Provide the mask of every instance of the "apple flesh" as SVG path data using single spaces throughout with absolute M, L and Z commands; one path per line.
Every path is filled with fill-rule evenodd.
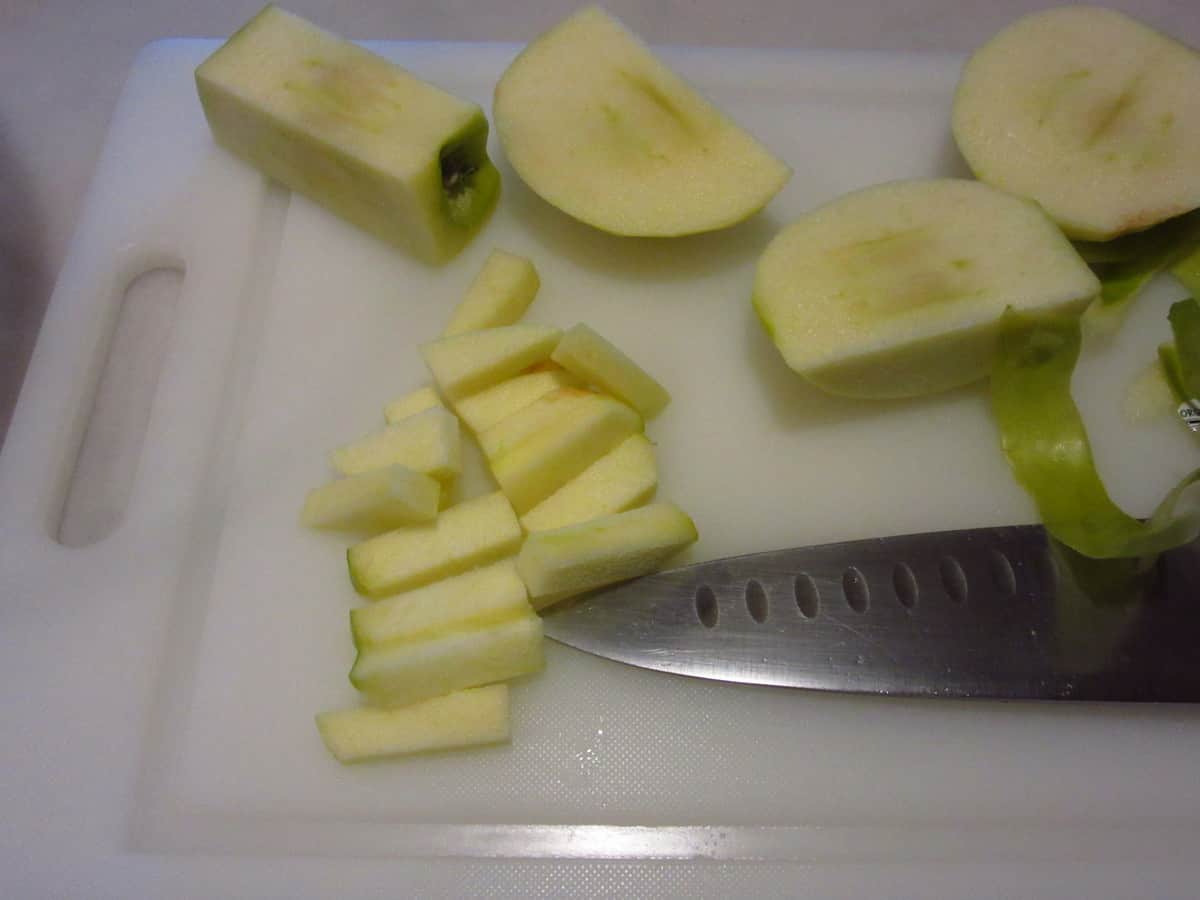
M 400 465 L 335 480 L 310 491 L 306 497 L 301 514 L 301 523 L 311 528 L 378 532 L 396 528 L 402 525 L 433 520 L 437 516 L 442 486 L 433 478 Z
M 509 501 L 499 491 L 457 504 L 442 511 L 433 523 L 403 527 L 368 539 L 348 548 L 347 561 L 351 581 L 357 591 L 367 597 L 379 598 L 423 585 L 511 555 L 519 548 L 523 535 L 520 525 Z
M 587 383 L 612 394 L 638 411 L 646 420 L 658 414 L 670 401 L 670 395 L 658 382 L 628 356 L 585 324 L 579 324 L 566 331 L 551 355 L 552 360 Z
M 432 386 L 424 386 L 399 397 L 389 402 L 384 409 L 384 418 L 386 423 L 390 425 L 397 424 L 405 419 L 432 408 L 445 406 Z
M 658 475 L 654 447 L 643 434 L 633 434 L 519 518 L 526 532 L 546 531 L 624 511 L 642 505 L 651 499 L 657 487 Z
M 540 609 L 573 595 L 655 571 L 667 559 L 698 539 L 694 523 L 681 509 L 670 503 L 661 502 L 582 523 L 528 535 L 517 558 L 517 569 L 526 585 L 535 608 Z
M 488 459 L 492 474 L 518 514 L 526 512 L 548 497 L 629 436 L 642 430 L 642 420 L 632 408 L 607 395 L 582 393 L 578 403 L 542 428 Z
M 508 559 L 452 576 L 351 611 L 351 631 L 355 645 L 360 649 L 396 641 L 409 641 L 448 631 L 483 627 L 527 614 L 530 610 L 526 589 L 516 571 L 514 561 Z
M 1035 13 L 1015 21 L 975 52 L 964 68 L 954 102 L 952 125 L 957 145 L 979 179 L 1008 191 L 1034 199 L 1072 238 L 1099 241 L 1144 229 L 1200 206 L 1200 53 L 1117 11 L 1095 7 L 1069 6 Z
M 394 643 L 360 650 L 350 674 L 351 683 L 375 705 L 401 706 L 464 689 L 508 680 L 539 671 L 544 667 L 542 619 L 530 610 L 526 615 L 481 628 L 447 632 L 422 640 Z
M 568 386 L 553 389 L 477 434 L 479 445 L 485 457 L 490 461 L 497 459 L 534 434 L 566 416 L 582 405 L 597 403 L 598 393 L 580 387 Z
M 538 325 L 518 324 L 458 334 L 421 345 L 421 353 L 439 388 L 453 402 L 518 374 L 531 366 L 547 359 L 562 335 L 559 329 Z
M 831 393 L 870 398 L 909 397 L 947 389 L 982 378 L 990 371 L 999 319 L 1005 308 L 1073 311 L 1081 309 L 1099 292 L 1099 282 L 1065 237 L 1035 203 L 969 180 L 933 179 L 886 183 L 848 194 L 803 216 L 773 239 L 758 263 L 753 292 L 755 310 L 788 366 Z
M 530 259 L 494 249 L 471 284 L 444 331 L 442 336 L 451 336 L 467 332 L 513 324 L 520 319 L 535 297 L 540 286 L 540 278 Z
M 433 407 L 331 452 L 330 463 L 342 475 L 352 475 L 399 464 L 443 481 L 454 478 L 461 470 L 461 434 L 457 418 L 443 407 Z
M 508 687 L 504 683 L 454 692 L 407 706 L 388 709 L 364 707 L 324 712 L 316 717 L 317 728 L 328 750 L 339 762 L 347 763 L 416 753 L 463 748 L 507 742 L 510 738 L 510 704 Z
M 270 176 L 376 236 L 438 264 L 455 255 L 480 228 L 498 199 L 500 179 L 486 152 L 488 124 L 480 107 L 436 88 L 388 61 L 276 7 L 268 6 L 198 67 L 195 80 L 203 108 L 216 142 Z
M 513 168 L 535 193 L 570 216 L 605 231 L 627 236 L 676 236 L 725 228 L 749 217 L 767 204 L 788 180 L 791 170 L 666 66 L 628 29 L 597 7 L 578 12 L 533 41 L 515 59 L 496 85 L 493 108 L 497 131 Z
M 478 435 L 530 405 L 542 397 L 562 388 L 581 388 L 582 384 L 576 378 L 557 366 L 548 366 L 516 376 L 463 399 L 456 404 L 455 411 L 469 428 Z

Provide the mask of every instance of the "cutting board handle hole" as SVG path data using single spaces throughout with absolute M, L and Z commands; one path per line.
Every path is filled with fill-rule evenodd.
M 95 544 L 112 534 L 124 519 L 132 492 L 157 386 L 177 311 L 184 278 L 184 267 L 177 263 L 165 265 L 156 263 L 137 269 L 117 288 L 121 294 L 106 353 L 86 416 L 86 423 L 67 487 L 55 533 L 56 540 L 64 546 L 78 548 Z

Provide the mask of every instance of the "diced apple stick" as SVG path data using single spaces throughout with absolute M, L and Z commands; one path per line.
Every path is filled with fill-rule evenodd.
M 534 434 L 566 416 L 582 405 L 595 403 L 599 395 L 592 391 L 575 387 L 564 387 L 550 391 L 486 429 L 477 434 L 480 449 L 489 461 L 500 457 Z
M 551 359 L 589 384 L 611 393 L 634 408 L 647 420 L 656 415 L 670 403 L 670 395 L 657 381 L 614 345 L 586 325 L 578 324 L 567 331 L 551 355 Z
M 444 406 L 435 389 L 431 386 L 425 386 L 399 397 L 388 403 L 384 409 L 385 422 L 390 425 L 397 424 L 405 419 L 431 408 Z
M 351 611 L 351 630 L 355 646 L 361 649 L 393 642 L 417 640 L 448 631 L 484 627 L 528 614 L 531 610 L 525 585 L 517 574 L 514 561 L 507 559 L 426 585 Z
M 520 319 L 534 298 L 540 286 L 538 273 L 530 260 L 495 248 L 490 254 L 455 311 L 443 334 L 448 337 L 472 331 L 514 324 Z
M 458 475 L 461 470 L 461 439 L 458 419 L 445 408 L 437 407 L 418 413 L 348 445 L 334 450 L 330 455 L 330 462 L 334 469 L 346 476 L 394 465 L 401 465 L 444 481 Z
M 421 348 L 422 355 L 439 388 L 448 399 L 455 401 L 518 374 L 529 367 L 547 359 L 562 335 L 558 329 L 538 325 L 520 324 L 464 333 L 424 344 Z
M 308 492 L 299 518 L 307 527 L 337 530 L 384 531 L 408 524 L 430 521 L 437 516 L 442 486 L 432 477 L 401 466 L 392 466 L 332 481 Z
M 511 505 L 502 493 L 495 492 L 453 506 L 441 512 L 435 521 L 428 524 L 408 526 L 368 539 L 351 547 L 346 553 L 351 582 L 359 593 L 376 599 L 420 586 L 514 554 L 520 545 L 523 533 Z
M 510 706 L 508 685 L 495 684 L 436 697 L 408 706 L 387 709 L 364 707 L 324 712 L 316 716 L 317 728 L 328 750 L 339 762 L 349 763 L 391 756 L 470 747 L 507 742 L 510 738 Z
M 540 617 L 531 611 L 528 615 L 482 628 L 444 634 L 428 639 L 360 650 L 350 675 L 351 683 L 377 705 L 401 706 L 466 688 L 499 682 L 540 671 L 544 667 L 543 629 Z
M 517 568 L 529 591 L 534 607 L 540 609 L 566 597 L 655 571 L 668 558 L 697 540 L 698 535 L 692 520 L 680 509 L 671 503 L 662 502 L 559 529 L 531 534 L 524 543 L 517 559 Z
M 489 460 L 494 477 L 519 514 L 530 510 L 632 434 L 641 431 L 644 423 L 633 409 L 607 395 L 593 394 L 588 399 L 505 452 Z
M 527 532 L 546 531 L 621 512 L 644 504 L 651 499 L 657 486 L 658 476 L 653 445 L 643 434 L 633 434 L 519 519 Z
M 464 398 L 455 405 L 455 411 L 472 431 L 479 434 L 553 391 L 564 387 L 583 388 L 577 378 L 556 365 L 535 371 L 530 371 L 501 382 L 476 394 Z

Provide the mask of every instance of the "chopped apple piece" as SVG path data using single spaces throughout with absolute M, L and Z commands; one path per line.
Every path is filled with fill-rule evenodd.
M 643 434 L 634 434 L 596 461 L 581 473 L 519 518 L 526 532 L 546 531 L 625 511 L 648 502 L 656 489 L 658 477 L 653 445 Z
M 575 387 L 564 387 L 550 391 L 484 430 L 477 434 L 480 447 L 487 459 L 492 460 L 502 455 L 538 431 L 545 428 L 581 405 L 593 403 L 599 395 L 592 391 Z
M 394 465 L 400 465 L 442 480 L 453 478 L 461 471 L 461 439 L 458 419 L 445 408 L 435 407 L 404 419 L 397 423 L 330 453 L 330 464 L 343 475 L 352 475 Z
M 634 408 L 646 419 L 656 416 L 670 401 L 670 395 L 658 382 L 615 346 L 584 324 L 578 324 L 566 332 L 552 354 L 551 359 L 589 384 L 607 391 Z
M 601 9 L 590 7 L 577 12 L 533 41 L 517 56 L 496 85 L 493 107 L 497 130 L 511 165 L 536 194 L 569 215 L 605 231 L 630 236 L 673 236 L 714 230 L 737 223 L 761 209 L 786 184 L 791 170 L 659 60 L 635 35 Z
M 526 615 L 481 628 L 443 633 L 425 640 L 395 643 L 360 650 L 350 675 L 350 681 L 374 703 L 391 706 L 402 706 L 463 689 L 503 681 L 542 670 L 544 665 L 543 630 L 540 617 L 531 611 Z
M 360 594 L 374 598 L 395 594 L 499 559 L 517 552 L 523 533 L 512 507 L 503 494 L 495 492 L 453 506 L 441 512 L 433 523 L 405 527 L 368 539 L 353 546 L 346 553 L 351 582 Z
M 759 261 L 753 291 L 754 309 L 789 367 L 830 393 L 869 398 L 908 397 L 949 389 L 982 378 L 990 371 L 1001 314 L 1010 306 L 1018 310 L 1079 311 L 1099 293 L 1100 283 L 1064 236 L 1036 204 L 967 179 L 918 179 L 881 184 L 851 193 L 811 211 L 775 236 Z
M 397 398 L 386 405 L 384 411 L 384 417 L 387 424 L 397 424 L 407 418 L 429 409 L 444 406 L 433 386 L 425 386 Z
M 319 202 L 341 217 L 382 239 L 408 249 L 433 262 L 441 262 L 458 252 L 479 229 L 497 202 L 500 178 L 486 153 L 488 124 L 480 107 L 440 90 L 380 57 L 273 6 L 268 6 L 196 69 L 196 83 L 203 109 L 216 141 L 269 176 Z
M 540 609 L 566 597 L 655 571 L 668 558 L 697 540 L 698 535 L 691 518 L 673 504 L 662 502 L 558 529 L 530 534 L 517 557 L 517 568 L 529 591 L 534 608 Z
M 508 686 L 503 683 L 454 692 L 407 706 L 388 709 L 365 707 L 325 712 L 316 717 L 317 728 L 328 750 L 339 762 L 350 763 L 377 758 L 506 742 L 510 739 L 510 707 Z
M 530 610 L 526 589 L 516 572 L 514 560 L 508 559 L 441 580 L 351 611 L 351 630 L 355 645 L 360 648 L 397 641 L 411 641 L 441 632 L 483 627 L 527 614 Z
M 498 249 L 492 251 L 444 330 L 443 336 L 453 336 L 462 333 L 514 324 L 519 320 L 535 297 L 540 285 L 540 278 L 531 260 Z
M 312 528 L 370 531 L 385 531 L 402 525 L 434 520 L 438 511 L 442 486 L 432 477 L 401 466 L 390 466 L 333 481 L 311 490 L 306 497 L 301 514 L 301 523 Z
M 494 477 L 519 514 L 524 513 L 552 494 L 629 436 L 642 430 L 642 420 L 633 409 L 607 395 L 584 393 L 580 402 L 544 427 L 488 460 Z
M 557 366 L 550 366 L 516 376 L 463 399 L 456 404 L 455 410 L 468 427 L 477 434 L 481 433 L 551 392 L 564 387 L 583 387 L 576 378 Z
M 559 329 L 536 325 L 519 324 L 465 333 L 440 339 L 423 345 L 420 350 L 438 386 L 447 397 L 455 401 L 518 374 L 529 367 L 548 358 L 561 336 Z

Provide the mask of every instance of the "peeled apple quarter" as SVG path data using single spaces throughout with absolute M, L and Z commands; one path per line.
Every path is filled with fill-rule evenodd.
M 583 8 L 530 43 L 511 64 L 496 86 L 493 106 L 497 132 L 513 167 L 535 194 L 569 215 L 603 231 L 628 236 L 668 237 L 710 231 L 736 224 L 763 208 L 790 178 L 790 169 L 656 57 L 633 33 L 598 7 Z
M 989 373 L 1000 317 L 1005 308 L 1079 310 L 1099 292 L 1099 282 L 1065 237 L 1036 204 L 973 181 L 958 179 L 921 179 L 882 184 L 848 194 L 810 212 L 776 236 L 758 263 L 752 300 L 761 321 L 790 368 L 831 393 L 870 398 L 905 397 L 931 393 L 975 381 Z
M 1116 11 L 1093 7 L 1074 6 L 1042 11 L 1017 20 L 976 51 L 964 68 L 953 105 L 953 134 L 964 157 L 978 178 L 1002 189 L 1035 199 L 1072 238 L 1101 241 L 1151 226 L 1200 206 L 1200 53 Z

